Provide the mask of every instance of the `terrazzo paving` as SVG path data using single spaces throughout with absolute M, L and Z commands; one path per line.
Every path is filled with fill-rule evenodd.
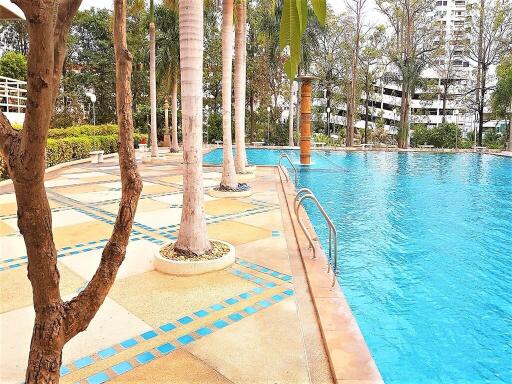
M 215 199 L 207 195 L 208 188 L 219 183 L 220 169 L 205 167 L 205 210 L 210 238 L 228 241 L 236 246 L 237 262 L 226 270 L 193 277 L 173 277 L 154 271 L 153 254 L 158 247 L 177 236 L 182 205 L 182 182 L 180 156 L 167 155 L 162 165 L 138 164 L 144 187 L 124 262 L 108 298 L 87 330 L 70 341 L 64 348 L 61 383 L 97 384 L 106 382 L 123 383 L 329 383 L 333 382 L 314 311 L 306 289 L 304 276 L 291 257 L 280 205 L 278 171 L 272 168 L 257 168 L 257 179 L 250 182 L 255 193 L 251 197 L 238 199 Z M 54 236 L 57 245 L 62 295 L 66 300 L 79 292 L 91 278 L 99 262 L 102 249 L 111 233 L 120 196 L 119 169 L 114 158 L 100 165 L 83 164 L 47 174 L 46 186 L 52 209 Z M 0 189 L 0 383 L 19 383 L 23 381 L 33 324 L 32 293 L 26 274 L 26 250 L 16 225 L 16 203 L 10 185 Z

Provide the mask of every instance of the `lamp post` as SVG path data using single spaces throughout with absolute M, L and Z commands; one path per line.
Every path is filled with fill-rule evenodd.
M 268 117 L 268 121 L 267 136 L 267 145 L 270 145 L 270 116 L 271 108 L 269 105 L 267 108 Z
M 475 112 L 475 117 L 473 121 L 474 131 L 474 145 L 476 148 L 477 144 L 477 126 L 476 121 L 477 121 L 476 117 L 476 113 Z
M 97 100 L 97 98 L 93 90 L 91 89 L 85 93 L 86 95 L 91 101 L 93 108 L 93 125 L 96 125 L 96 120 L 95 107 L 95 103 Z
M 509 117 L 508 126 L 509 124 L 508 141 L 506 145 L 506 150 L 508 151 L 512 151 L 512 99 L 509 107 L 507 107 L 506 112 L 508 115 Z
M 455 139 L 455 149 L 459 148 L 458 147 L 458 134 L 459 126 L 458 122 L 459 110 L 455 109 L 453 113 L 454 113 L 455 117 L 456 124 Z
M 330 137 L 330 116 L 331 108 L 329 107 L 326 108 L 327 116 L 327 136 Z
M 206 114 L 205 112 L 206 118 L 206 124 L 205 122 L 206 128 L 206 145 L 210 144 L 209 143 L 209 122 L 208 124 L 209 118 L 209 109 L 210 109 L 209 105 L 206 105 L 205 108 Z
M 396 128 L 397 112 L 397 108 L 394 108 L 393 111 L 393 118 L 394 130 L 392 131 L 395 131 L 397 127 Z

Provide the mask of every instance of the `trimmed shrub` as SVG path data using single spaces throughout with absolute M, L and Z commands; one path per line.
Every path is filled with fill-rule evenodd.
M 118 135 L 119 130 L 117 125 L 83 125 L 79 126 L 75 126 L 66 128 L 54 128 L 49 130 L 48 138 L 55 139 L 60 139 L 70 137 L 77 137 L 84 136 L 93 137 L 97 136 Z
M 437 148 L 455 148 L 456 140 L 456 135 L 458 143 L 462 141 L 462 137 L 460 129 L 456 124 L 449 123 L 445 123 L 433 128 L 428 128 L 424 125 L 419 125 L 415 126 L 414 133 L 412 137 L 412 146 L 416 147 L 425 144 L 432 145 Z
M 46 158 L 46 166 L 48 167 L 67 162 L 82 159 L 89 157 L 89 153 L 94 150 L 102 150 L 107 154 L 117 152 L 118 144 L 118 135 L 88 136 L 70 137 L 59 139 L 50 138 L 47 143 Z M 0 179 L 4 179 L 8 178 L 6 166 L 0 156 Z M 135 133 L 133 138 L 137 147 L 141 140 L 145 135 Z

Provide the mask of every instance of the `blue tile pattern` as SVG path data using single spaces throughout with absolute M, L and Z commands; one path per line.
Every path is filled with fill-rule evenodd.
M 98 352 L 98 354 L 101 359 L 105 359 L 112 356 L 116 354 L 118 352 L 112 347 L 105 349 Z
M 170 323 L 160 326 L 160 329 L 165 332 L 168 332 L 173 330 L 177 328 L 176 327 L 174 324 Z
M 185 335 L 178 338 L 176 339 L 183 345 L 185 345 L 190 343 L 195 340 L 194 339 L 192 336 L 188 335 Z
M 213 331 L 209 328 L 205 327 L 199 328 L 201 329 L 196 330 L 196 333 L 201 336 L 205 336 L 212 333 Z
M 112 370 L 118 375 L 124 374 L 125 373 L 133 369 L 133 367 L 129 362 L 125 361 L 123 362 L 122 362 L 113 366 L 112 365 Z
M 104 372 L 100 372 L 87 378 L 87 383 L 90 384 L 101 384 L 106 382 L 110 380 L 109 379 L 108 375 Z
M 91 356 L 87 356 L 75 361 L 74 364 L 77 369 L 80 369 L 90 365 L 94 363 L 94 361 Z
M 133 337 L 132 339 L 129 339 L 122 342 L 119 344 L 124 348 L 130 348 L 138 344 L 137 339 L 136 341 Z
M 175 350 L 176 348 L 173 344 L 169 343 L 164 343 L 166 344 L 161 345 L 156 348 L 158 351 L 164 355 L 165 355 Z
M 148 340 L 153 338 L 157 336 L 158 335 L 155 331 L 151 330 L 146 332 L 142 334 L 141 333 L 141 337 L 145 340 Z
M 135 357 L 136 361 L 140 363 L 141 364 L 146 364 L 151 361 L 155 359 L 155 355 L 152 353 L 148 351 L 138 355 Z

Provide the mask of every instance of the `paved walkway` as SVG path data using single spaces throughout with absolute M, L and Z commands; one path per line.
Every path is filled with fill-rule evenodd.
M 113 289 L 88 329 L 68 343 L 64 350 L 61 382 L 94 384 L 108 381 L 116 383 L 329 383 L 333 381 L 301 261 L 296 249 L 287 209 L 280 207 L 284 198 L 276 168 L 258 168 L 256 180 L 250 182 L 255 193 L 251 197 L 242 199 L 214 199 L 204 194 L 209 238 L 224 240 L 236 245 L 237 263 L 226 270 L 195 277 L 173 277 L 156 272 L 153 267 L 153 252 L 163 243 L 174 239 L 179 226 L 182 200 L 182 178 L 178 155 L 167 155 L 165 164 L 140 166 L 144 186 L 126 258 Z M 115 158 L 99 166 L 79 165 L 48 174 L 46 185 L 53 213 L 54 238 L 58 249 L 62 294 L 67 299 L 78 293 L 92 276 L 99 262 L 101 252 L 111 232 L 120 195 L 119 170 Z M 15 199 L 10 186 L 3 186 L 0 192 L 0 383 L 18 383 L 23 381 L 34 317 L 30 285 L 26 276 L 26 253 L 22 237 L 17 233 Z M 219 168 L 205 168 L 205 189 L 219 184 Z

